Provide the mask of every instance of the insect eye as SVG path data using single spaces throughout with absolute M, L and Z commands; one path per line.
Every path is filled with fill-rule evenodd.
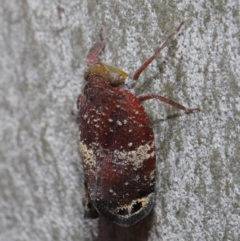
M 114 72 L 110 72 L 109 75 L 108 82 L 113 86 L 118 86 L 122 84 L 121 81 L 121 76 L 119 74 Z

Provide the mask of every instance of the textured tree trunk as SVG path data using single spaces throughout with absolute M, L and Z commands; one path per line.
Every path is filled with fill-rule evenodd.
M 180 1 L 146 0 L 139 1 L 129 0 L 125 1 L 69 0 L 56 1 L 44 0 L 2 0 L 0 7 L 0 157 L 0 241 L 95 240 L 99 241 L 126 240 L 240 240 L 240 137 L 240 66 L 240 4 L 238 0 L 227 1 L 219 0 Z M 156 204 L 150 216 L 134 226 L 127 228 L 119 227 L 102 218 L 98 220 L 83 220 L 83 172 L 81 160 L 78 153 L 78 126 L 71 111 L 84 85 L 83 74 L 86 66 L 85 59 L 88 50 L 97 39 L 100 28 L 104 26 L 104 33 L 108 43 L 105 56 L 107 63 L 115 65 L 132 74 L 180 22 L 184 18 L 188 19 L 181 31 L 140 78 L 135 90 L 136 94 L 147 93 L 160 94 L 189 107 L 202 106 L 203 112 L 187 115 L 156 100 L 144 102 L 144 106 L 151 120 L 155 136 L 157 155 Z

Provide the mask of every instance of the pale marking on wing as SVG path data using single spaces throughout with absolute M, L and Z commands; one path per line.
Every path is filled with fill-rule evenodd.
M 130 151 L 122 151 L 116 150 L 113 152 L 116 159 L 116 160 L 120 160 L 122 161 L 117 164 L 123 165 L 127 165 L 126 166 L 130 164 L 132 165 L 134 170 L 138 170 L 137 169 L 142 167 L 144 161 L 149 159 L 150 158 L 155 156 L 155 152 L 153 149 L 149 154 L 149 152 L 153 147 L 154 146 L 152 142 L 151 145 L 147 144 L 143 145 L 140 145 L 137 149 Z
M 123 215 L 125 216 L 120 218 L 127 218 L 131 216 L 135 215 L 140 212 L 147 206 L 148 206 L 151 198 L 154 194 L 152 193 L 147 196 L 142 198 L 140 198 L 136 199 L 132 201 L 129 205 L 124 205 L 120 206 L 117 210 L 119 211 L 123 209 L 127 209 L 128 211 L 128 215 Z M 141 208 L 135 212 L 133 213 L 132 214 L 132 209 L 134 204 L 138 204 L 136 203 L 141 203 Z
M 96 166 L 96 157 L 94 153 L 93 149 L 89 149 L 86 147 L 88 146 L 83 143 L 84 142 L 79 141 L 79 148 L 81 155 L 82 153 L 83 158 L 83 162 L 84 166 L 89 166 L 93 168 L 97 167 Z
M 131 151 L 119 150 L 114 150 L 113 153 L 114 158 L 113 159 L 113 164 L 115 161 L 115 164 L 124 166 L 126 167 L 130 165 L 132 166 L 134 170 L 136 170 L 142 167 L 144 161 L 149 159 L 155 156 L 155 152 L 156 151 L 152 150 L 154 146 L 154 143 L 148 143 L 144 145 L 140 145 L 137 149 Z M 98 143 L 91 143 L 89 149 L 79 138 L 79 148 L 83 158 L 83 163 L 85 167 L 87 166 L 92 168 L 96 168 L 97 157 L 101 156 L 99 145 Z M 132 146 L 132 143 L 129 143 L 128 146 Z M 80 134 L 79 132 L 79 136 L 80 138 Z

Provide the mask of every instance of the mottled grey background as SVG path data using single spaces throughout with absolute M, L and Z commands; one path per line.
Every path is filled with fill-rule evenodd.
M 203 111 L 197 114 L 187 115 L 155 100 L 149 101 L 144 104 L 152 122 L 156 138 L 157 154 L 157 198 L 153 221 L 148 240 L 240 240 L 240 103 L 240 9 L 238 0 L 225 1 L 221 0 L 175 0 L 171 1 L 157 0 L 118 0 L 114 1 L 104 0 L 21 0 L 17 1 L 1 0 L 0 13 L 0 130 L 0 241 L 92 240 L 98 236 L 98 221 L 83 220 L 82 198 L 83 194 L 83 173 L 78 151 L 77 136 L 78 128 L 71 111 L 76 99 L 84 84 L 83 75 L 87 51 L 98 38 L 98 31 L 103 25 L 108 42 L 107 61 L 132 74 L 184 17 L 188 20 L 181 32 L 171 44 L 140 78 L 136 93 L 148 92 L 161 94 L 190 107 L 202 106 Z

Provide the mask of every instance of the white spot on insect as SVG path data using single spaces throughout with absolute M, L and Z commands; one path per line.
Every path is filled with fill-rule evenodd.
M 127 122 L 127 120 L 122 121 L 124 122 L 125 125 Z
M 153 170 L 150 174 L 151 181 L 152 180 L 156 179 L 155 178 L 155 170 Z
M 112 119 L 108 119 L 109 122 L 113 122 L 113 120 Z
M 82 117 L 85 119 L 87 119 L 88 115 L 86 114 Z
M 139 174 L 138 176 L 137 174 L 134 179 L 136 181 L 138 181 L 140 178 Z
M 129 129 L 129 132 L 132 132 L 132 129 Z
M 129 143 L 128 144 L 129 148 L 130 147 L 134 144 L 131 142 Z
M 122 125 L 121 121 L 117 120 L 117 124 L 120 126 L 122 126 Z
M 95 148 L 99 146 L 99 143 L 95 142 L 93 144 L 92 142 L 92 147 Z

